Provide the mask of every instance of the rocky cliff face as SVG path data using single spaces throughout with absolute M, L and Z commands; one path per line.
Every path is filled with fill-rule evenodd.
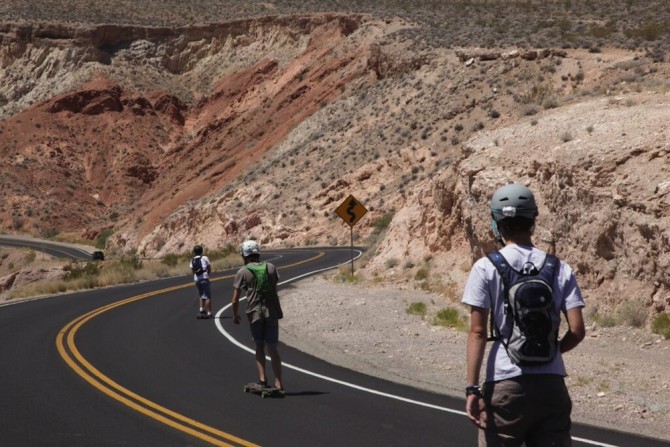
M 535 240 L 539 246 L 564 258 L 576 271 L 582 288 L 590 300 L 591 311 L 610 312 L 623 302 L 641 302 L 656 313 L 670 307 L 670 254 L 669 250 L 670 164 L 668 138 L 667 109 L 670 99 L 667 94 L 644 93 L 612 98 L 596 98 L 545 113 L 536 123 L 530 118 L 495 130 L 483 132 L 465 145 L 468 156 L 457 166 L 440 173 L 437 178 L 416 189 L 416 195 L 421 198 L 397 215 L 392 224 L 387 243 L 375 262 L 376 268 L 381 269 L 383 260 L 394 257 L 418 260 L 430 255 L 435 263 L 453 282 L 462 284 L 472 261 L 495 248 L 490 231 L 490 214 L 488 210 L 491 193 L 500 185 L 513 181 L 528 185 L 537 194 L 540 211 Z
M 121 236 L 120 249 L 125 249 L 181 205 L 219 190 L 284 137 L 290 129 L 327 102 L 340 96 L 348 82 L 365 76 L 367 45 L 348 45 L 344 40 L 362 24 L 361 17 L 325 15 L 272 20 L 262 19 L 185 30 L 103 26 L 87 28 L 13 26 L 4 29 L 2 90 L 6 119 L 0 128 L 5 138 L 1 151 L 5 155 L 4 184 L 10 187 L 2 219 L 6 228 L 45 235 L 58 230 L 87 227 L 86 234 L 93 237 L 104 227 L 137 226 L 132 236 Z
M 188 250 L 196 241 L 214 249 L 255 236 L 265 245 L 349 244 L 349 229 L 333 211 L 351 193 L 370 211 L 354 229 L 358 244 L 377 232 L 383 217 L 394 216 L 388 231 L 365 267 L 365 273 L 406 282 L 421 268 L 455 301 L 472 261 L 492 248 L 487 205 L 492 191 L 507 181 L 523 182 L 536 191 L 541 210 L 536 235 L 538 244 L 566 259 L 578 272 L 582 286 L 597 308 L 612 309 L 627 299 L 642 301 L 650 313 L 670 308 L 668 232 L 668 66 L 643 53 L 609 50 L 598 53 L 576 50 L 507 51 L 496 53 L 473 48 L 416 50 L 419 37 L 404 20 L 379 20 L 357 15 L 314 15 L 277 19 L 256 19 L 189 28 L 6 26 L 2 30 L 0 152 L 3 165 L 0 216 L 3 229 L 37 235 L 69 230 L 93 240 L 102 229 L 112 229 L 108 252 L 134 251 L 148 258 Z

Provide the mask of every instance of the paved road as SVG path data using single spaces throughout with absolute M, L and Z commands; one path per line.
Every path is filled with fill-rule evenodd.
M 257 379 L 247 325 L 233 326 L 227 306 L 230 300 L 232 271 L 217 272 L 213 284 L 214 307 L 221 311 L 215 320 L 195 320 L 197 296 L 188 276 L 0 306 L 0 446 L 249 446 L 256 445 L 279 446 L 475 446 L 476 432 L 461 412 L 464 401 L 380 380 L 335 366 L 282 345 L 281 350 L 285 365 L 285 382 L 288 393 L 286 399 L 265 399 L 242 392 L 243 383 Z M 279 267 L 283 289 L 297 286 L 288 280 L 347 261 L 351 251 L 312 249 L 267 253 Z M 575 446 L 614 446 L 667 447 L 667 443 L 600 429 L 575 426 Z
M 20 247 L 31 248 L 35 250 L 43 252 L 58 258 L 90 260 L 94 249 L 92 248 L 89 250 L 70 244 L 61 243 L 50 241 L 41 240 L 24 237 L 5 235 L 0 235 L 0 246 L 13 247 Z

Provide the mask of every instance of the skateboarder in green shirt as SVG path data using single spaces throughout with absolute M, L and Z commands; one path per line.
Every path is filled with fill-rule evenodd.
M 274 387 L 283 390 L 281 360 L 277 347 L 279 326 L 278 322 L 283 316 L 277 292 L 277 286 L 279 278 L 276 267 L 270 262 L 260 262 L 260 248 L 257 242 L 253 240 L 247 240 L 241 245 L 240 250 L 245 266 L 240 268 L 235 277 L 233 284 L 232 309 L 234 324 L 240 324 L 239 307 L 239 302 L 242 290 L 246 292 L 248 301 L 246 312 L 250 325 L 252 337 L 255 343 L 256 362 L 260 384 L 267 387 L 266 364 L 266 347 L 270 357 L 274 378 Z

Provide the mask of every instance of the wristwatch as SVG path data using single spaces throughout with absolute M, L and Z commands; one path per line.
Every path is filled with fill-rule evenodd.
M 481 389 L 479 385 L 470 385 L 465 388 L 466 397 L 472 395 L 476 395 L 481 397 Z

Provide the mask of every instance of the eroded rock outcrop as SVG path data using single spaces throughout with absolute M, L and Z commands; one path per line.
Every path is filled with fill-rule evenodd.
M 398 212 L 378 260 L 373 262 L 373 269 L 383 269 L 382 260 L 392 258 L 408 258 L 419 262 L 428 255 L 455 283 L 463 284 L 471 262 L 495 248 L 490 228 L 489 197 L 497 187 L 511 181 L 524 183 L 535 191 L 540 211 L 535 237 L 536 244 L 566 260 L 575 270 L 593 311 L 610 312 L 627 300 L 643 303 L 652 313 L 670 309 L 670 185 L 667 178 L 670 171 L 670 130 L 667 125 L 669 99 L 668 95 L 636 94 L 634 105 L 596 99 L 547 113 L 530 133 L 527 121 L 481 134 L 467 143 L 469 155 L 457 165 L 441 173 L 435 180 L 426 182 L 414 195 L 420 199 Z M 575 129 L 575 136 L 568 141 L 560 136 L 566 128 Z M 639 125 L 654 131 L 638 132 Z

